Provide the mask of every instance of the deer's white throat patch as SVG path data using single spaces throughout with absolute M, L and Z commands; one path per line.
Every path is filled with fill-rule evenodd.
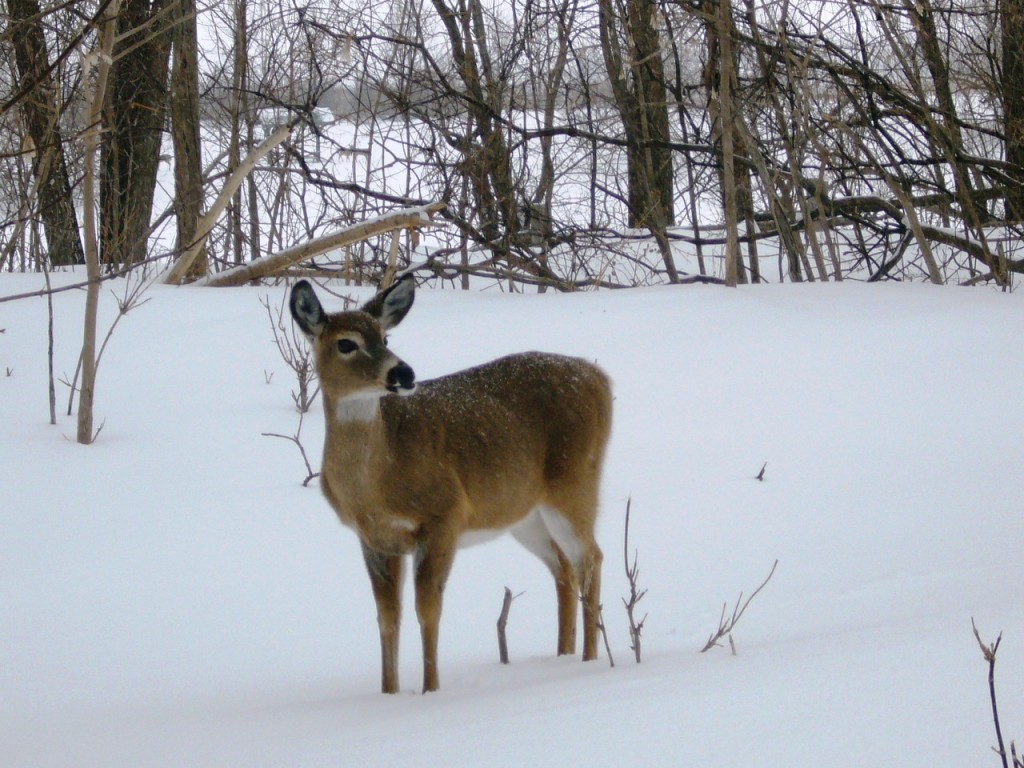
M 363 423 L 375 421 L 380 416 L 379 404 L 384 392 L 372 390 L 364 390 L 339 399 L 336 405 L 335 414 L 339 423 Z

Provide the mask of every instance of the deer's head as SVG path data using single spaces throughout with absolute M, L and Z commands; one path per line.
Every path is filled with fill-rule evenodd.
M 291 292 L 290 309 L 294 320 L 310 341 L 321 387 L 327 398 L 334 401 L 353 396 L 379 396 L 387 393 L 410 394 L 416 389 L 414 370 L 387 348 L 386 333 L 401 322 L 413 304 L 416 283 L 411 275 L 405 275 L 387 289 L 379 293 L 359 310 L 329 313 L 324 310 L 310 283 L 304 279 L 296 283 Z

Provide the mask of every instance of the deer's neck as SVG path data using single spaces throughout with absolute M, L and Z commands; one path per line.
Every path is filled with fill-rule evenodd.
M 326 436 L 324 447 L 324 471 L 350 477 L 355 473 L 359 476 L 373 465 L 374 458 L 384 446 L 383 441 L 384 428 L 379 394 L 358 393 L 344 397 L 324 397 Z
M 321 474 L 321 487 L 343 523 L 357 530 L 361 539 L 376 551 L 397 554 L 408 554 L 415 547 L 417 522 L 397 512 L 388 501 L 384 480 L 385 475 L 393 464 L 386 434 L 386 425 L 381 413 L 380 397 L 365 396 L 324 400 L 327 420 L 327 430 Z

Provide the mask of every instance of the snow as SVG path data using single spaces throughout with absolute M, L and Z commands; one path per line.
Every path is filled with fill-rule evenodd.
M 448 588 L 441 632 L 441 692 L 422 697 L 417 629 L 407 585 L 399 696 L 379 695 L 379 650 L 372 599 L 355 538 L 336 519 L 305 471 L 296 446 L 260 433 L 295 433 L 290 374 L 279 358 L 259 296 L 281 305 L 285 288 L 155 288 L 117 327 L 100 366 L 95 412 L 104 429 L 93 447 L 77 446 L 73 416 L 46 423 L 46 301 L 32 298 L 0 305 L 0 461 L 6 470 L 0 555 L 0 766 L 685 765 L 733 766 L 998 765 L 984 662 L 971 631 L 972 616 L 989 643 L 1003 630 L 996 674 L 1004 735 L 1024 739 L 1024 510 L 1019 473 L 1024 422 L 1021 294 L 901 284 L 743 287 L 688 286 L 572 294 L 516 295 L 422 289 L 410 316 L 389 344 L 424 379 L 528 348 L 596 359 L 615 382 L 615 420 L 603 487 L 604 607 L 616 666 L 555 657 L 555 594 L 545 567 L 509 537 L 459 552 Z M 643 664 L 633 663 L 624 608 L 623 518 L 632 497 L 630 547 L 638 553 L 645 623 Z M 72 376 L 77 357 L 84 295 L 56 295 L 56 374 Z M 779 568 L 734 631 L 737 656 L 726 647 L 699 654 L 722 610 L 762 582 L 777 557 Z M 508 626 L 511 665 L 498 665 L 495 626 L 505 585 L 516 594 Z M 312 458 L 318 456 L 324 421 L 317 407 L 303 422 L 302 440 Z M 39 275 L 2 275 L 0 296 L 42 287 Z M 117 311 L 107 292 L 101 300 L 101 332 Z

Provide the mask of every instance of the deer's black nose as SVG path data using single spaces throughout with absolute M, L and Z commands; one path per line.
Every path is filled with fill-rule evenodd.
M 401 362 L 389 370 L 387 377 L 387 388 L 393 392 L 407 391 L 415 389 L 415 372 L 407 363 Z

